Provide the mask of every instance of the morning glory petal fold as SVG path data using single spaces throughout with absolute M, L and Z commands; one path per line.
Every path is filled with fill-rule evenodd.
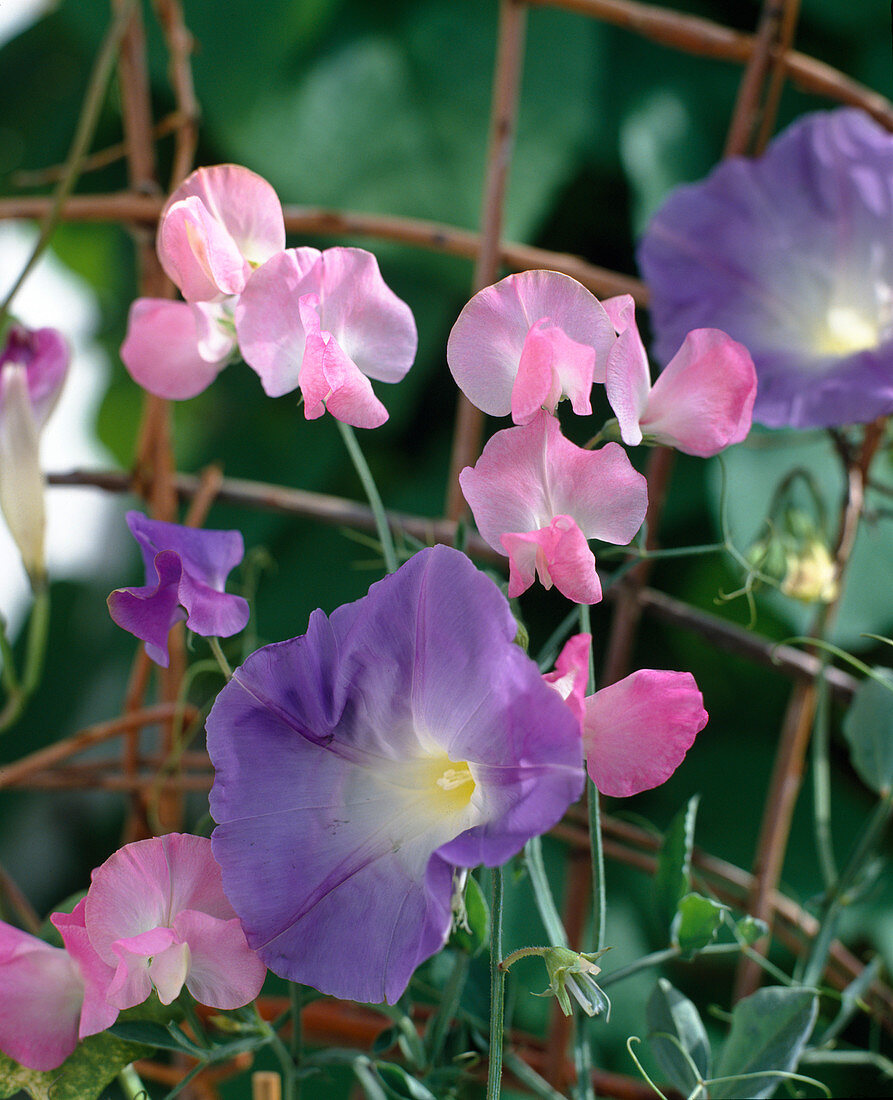
M 360 600 L 337 609 L 330 617 L 315 611 L 306 635 L 263 648 L 247 659 L 218 697 L 207 722 L 209 752 L 217 772 L 210 805 L 218 826 L 212 839 L 228 896 L 240 918 L 250 945 L 273 971 L 333 995 L 365 1002 L 397 1001 L 416 967 L 444 945 L 450 928 L 453 868 L 502 864 L 529 839 L 554 825 L 583 788 L 580 724 L 514 641 L 517 626 L 499 589 L 456 550 L 440 546 L 419 553 Z

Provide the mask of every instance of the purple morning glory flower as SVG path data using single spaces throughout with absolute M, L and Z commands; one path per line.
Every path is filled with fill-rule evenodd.
M 514 641 L 517 627 L 504 596 L 461 552 L 440 545 L 421 552 L 354 603 L 340 607 L 328 618 L 319 610 L 311 616 L 307 635 L 263 648 L 249 657 L 218 696 L 207 722 L 208 748 L 216 770 L 210 810 L 219 823 L 212 838 L 226 893 L 241 920 L 250 945 L 274 972 L 339 997 L 368 1002 L 397 1001 L 417 965 L 442 948 L 450 929 L 453 868 L 502 864 L 531 837 L 551 828 L 582 791 L 581 724 Z
M 146 586 L 117 589 L 108 598 L 109 613 L 116 624 L 145 641 L 147 654 L 158 664 L 166 668 L 169 662 L 168 635 L 173 624 L 184 619 L 189 629 L 203 636 L 228 637 L 241 631 L 248 622 L 249 612 L 247 600 L 224 592 L 227 575 L 244 557 L 244 543 L 240 532 L 199 529 L 149 519 L 134 510 L 126 514 L 127 523 L 141 550 L 146 570 Z
M 691 328 L 717 327 L 745 345 L 752 355 L 759 379 L 753 419 L 769 427 L 815 427 L 867 422 L 893 411 L 893 251 L 888 247 L 893 227 L 893 136 L 860 110 L 846 108 L 804 116 L 777 137 L 759 159 L 732 158 L 720 164 L 704 181 L 675 190 L 649 224 L 639 250 L 640 267 L 649 286 L 658 360 L 666 363 Z

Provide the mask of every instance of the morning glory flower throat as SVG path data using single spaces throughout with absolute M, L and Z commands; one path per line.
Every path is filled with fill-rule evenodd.
M 216 772 L 210 810 L 219 824 L 212 837 L 226 892 L 243 924 L 249 944 L 274 972 L 338 997 L 373 1003 L 397 1001 L 417 966 L 444 946 L 450 927 L 454 868 L 502 864 L 531 837 L 551 828 L 583 790 L 580 722 L 514 641 L 517 628 L 502 592 L 458 551 L 442 546 L 422 551 L 356 602 L 338 608 L 330 617 L 316 610 L 304 636 L 265 647 L 250 656 L 219 695 L 207 721 L 208 747 Z

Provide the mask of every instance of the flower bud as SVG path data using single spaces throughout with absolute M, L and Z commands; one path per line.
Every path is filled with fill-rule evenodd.
M 63 338 L 53 329 L 27 330 L 14 324 L 8 331 L 5 344 L 0 354 L 0 507 L 33 585 L 41 581 L 45 574 L 44 546 L 45 522 L 42 475 L 39 462 L 39 434 L 57 399 L 68 369 L 69 354 Z

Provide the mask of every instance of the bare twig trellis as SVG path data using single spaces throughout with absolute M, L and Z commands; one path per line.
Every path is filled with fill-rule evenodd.
M 503 269 L 551 268 L 572 275 L 599 296 L 628 293 L 647 305 L 647 290 L 639 280 L 575 257 L 502 240 L 504 199 L 518 114 L 527 8 L 555 7 L 612 25 L 690 55 L 723 60 L 744 67 L 726 144 L 726 154 L 759 152 L 769 137 L 784 80 L 832 101 L 860 107 L 893 132 L 893 103 L 826 64 L 792 49 L 799 0 L 765 0 L 756 33 L 746 34 L 707 20 L 632 0 L 501 0 L 480 234 L 464 228 L 406 218 L 294 206 L 284 208 L 290 234 L 360 237 L 391 241 L 474 260 L 473 289 L 493 283 Z M 742 657 L 773 667 L 795 681 L 753 876 L 702 852 L 695 855 L 696 874 L 716 897 L 773 921 L 775 934 L 791 951 L 804 953 L 818 923 L 777 888 L 820 676 L 841 697 L 849 699 L 858 683 L 846 673 L 825 667 L 818 656 L 771 642 L 647 587 L 650 565 L 646 559 L 612 592 L 614 615 L 605 676 L 610 681 L 626 674 L 641 614 L 662 618 Z M 126 157 L 130 186 L 117 194 L 72 194 L 64 170 L 50 169 L 21 183 L 63 180 L 55 197 L 21 196 L 0 199 L 0 217 L 119 223 L 136 239 L 141 295 L 166 298 L 174 293 L 154 254 L 154 231 L 165 197 L 156 175 L 155 141 L 171 132 L 175 138 L 170 190 L 193 168 L 200 113 L 191 73 L 192 40 L 180 0 L 152 0 L 167 48 L 175 111 L 156 124 L 152 115 L 141 5 L 111 0 L 112 16 L 130 13 L 117 60 L 124 130 L 121 145 L 78 157 L 80 171 Z M 206 754 L 179 750 L 175 772 L 165 770 L 175 751 L 174 733 L 198 718 L 195 709 L 177 701 L 185 663 L 182 640 L 171 642 L 171 667 L 160 675 L 160 702 L 148 706 L 149 664 L 141 645 L 134 658 L 123 714 L 73 734 L 0 769 L 0 788 L 120 790 L 130 801 L 126 840 L 150 833 L 149 801 L 158 794 L 158 822 L 165 830 L 179 826 L 184 791 L 209 789 L 212 776 Z M 200 478 L 174 470 L 167 402 L 147 396 L 132 473 L 78 470 L 49 476 L 55 486 L 96 486 L 111 493 L 132 492 L 145 499 L 156 518 L 173 518 L 180 498 L 192 501 L 187 522 L 200 526 L 214 499 L 362 529 L 375 527 L 368 507 L 350 500 L 272 484 L 229 480 L 213 469 Z M 444 517 L 388 513 L 391 526 L 427 543 L 452 542 L 463 506 L 455 474 L 480 453 L 483 417 L 461 396 L 456 422 Z M 368 1046 L 384 1025 L 378 1013 L 355 1005 L 325 999 L 304 1008 L 303 1023 L 312 1042 Z M 588 901 L 588 862 L 572 855 L 588 846 L 584 820 L 573 810 L 555 832 L 571 853 L 565 921 L 572 943 L 582 938 Z M 867 430 L 861 452 L 848 462 L 849 486 L 841 510 L 836 562 L 839 575 L 845 572 L 880 427 Z M 560 1090 L 573 1078 L 563 1018 L 555 1018 L 547 1042 L 513 1033 L 509 1044 Z M 643 829 L 605 817 L 605 852 L 610 857 L 653 875 L 659 841 Z M 649 464 L 649 546 L 655 546 L 671 468 L 671 452 L 659 448 Z M 860 961 L 836 942 L 824 977 L 840 989 L 862 972 Z M 634 1079 L 593 1071 L 599 1094 L 640 1099 L 651 1091 Z M 194 1095 L 213 1097 L 223 1076 L 247 1068 L 247 1057 L 200 1075 Z M 0 895 L 31 928 L 38 918 L 0 867 Z M 877 980 L 867 994 L 875 1017 L 891 1028 L 893 990 Z M 144 1076 L 175 1085 L 183 1075 L 177 1067 L 140 1063 Z M 84 750 L 120 739 L 119 752 L 102 759 L 74 760 Z M 473 534 L 467 543 L 470 554 L 493 560 L 490 548 Z M 741 973 L 739 993 L 753 988 L 755 971 L 748 965 Z M 270 1019 L 286 1007 L 271 998 L 261 1007 Z M 816 626 L 816 635 L 835 611 L 830 607 Z

